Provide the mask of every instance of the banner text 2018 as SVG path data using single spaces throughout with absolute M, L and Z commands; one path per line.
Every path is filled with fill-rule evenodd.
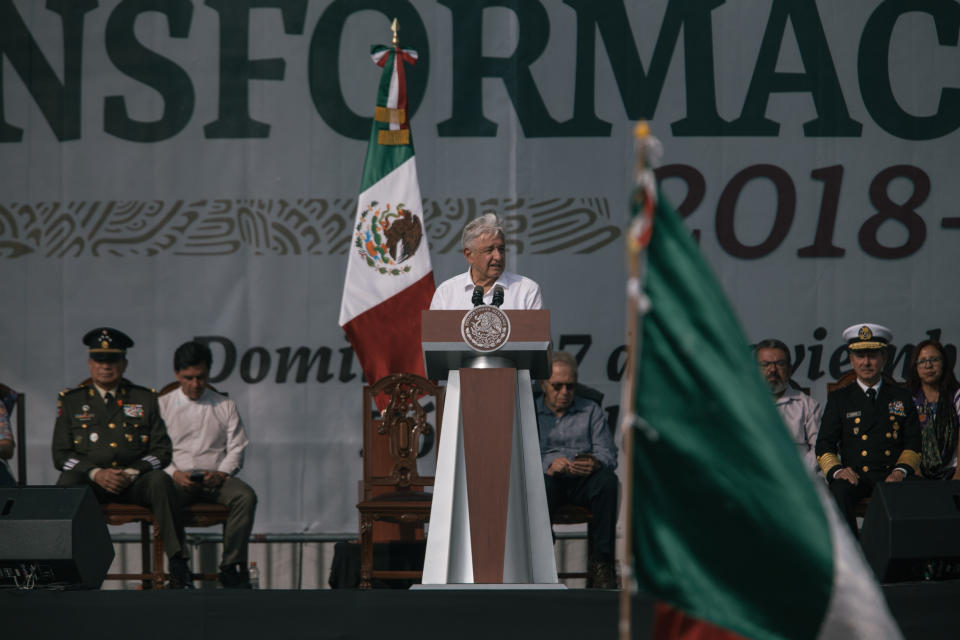
M 742 259 L 763 258 L 780 247 L 791 228 L 797 208 L 797 186 L 786 170 L 774 164 L 755 164 L 747 167 L 736 173 L 724 186 L 717 205 L 715 223 L 717 241 L 721 248 L 731 256 Z M 942 229 L 960 229 L 960 216 L 946 216 L 925 221 L 918 211 L 931 193 L 931 179 L 925 171 L 913 165 L 896 165 L 878 171 L 866 191 L 874 211 L 858 212 L 865 217 L 857 234 L 857 242 L 866 254 L 879 259 L 896 259 L 911 256 L 920 249 L 926 239 L 928 223 L 938 223 Z M 851 186 L 843 184 L 844 170 L 842 164 L 812 169 L 809 179 L 823 183 L 816 228 L 810 244 L 796 250 L 799 258 L 830 258 L 843 256 L 851 238 L 834 237 L 842 191 L 850 193 Z M 741 194 L 748 184 L 759 179 L 772 183 L 775 190 L 776 203 L 770 230 L 762 242 L 747 244 L 738 237 L 735 226 L 737 204 Z M 693 214 L 703 202 L 707 187 L 705 178 L 699 170 L 687 164 L 670 164 L 656 169 L 657 180 L 666 185 L 681 180 L 686 190 L 675 208 L 684 218 Z M 897 224 L 906 234 L 900 244 L 886 244 L 881 240 L 880 228 L 888 224 Z M 908 186 L 906 196 L 897 198 L 891 195 L 890 186 L 896 180 L 905 180 Z M 700 231 L 694 228 L 693 234 L 699 240 Z
M 59 16 L 62 64 L 43 48 L 11 0 L 0 0 L 0 75 L 9 62 L 58 140 L 82 138 L 81 101 L 86 73 L 84 53 L 100 46 L 118 74 L 144 86 L 103 98 L 103 131 L 122 140 L 151 143 L 172 138 L 184 129 L 197 112 L 198 90 L 203 100 L 216 101 L 217 117 L 202 128 L 207 139 L 267 138 L 274 123 L 253 118 L 250 108 L 250 84 L 262 81 L 306 83 L 317 114 L 336 134 L 360 140 L 367 138 L 371 119 L 352 110 L 343 95 L 340 63 L 342 38 L 346 20 L 398 19 L 403 28 L 403 45 L 417 49 L 421 59 L 408 73 L 409 108 L 414 114 L 426 95 L 431 38 L 452 37 L 452 96 L 450 117 L 436 124 L 439 137 L 495 137 L 499 126 L 482 112 L 485 79 L 502 81 L 525 137 L 607 137 L 613 125 L 595 114 L 598 66 L 609 63 L 627 119 L 653 119 L 673 61 L 682 59 L 686 114 L 671 124 L 673 136 L 778 136 L 782 124 L 767 117 L 768 103 L 778 93 L 813 101 L 815 119 L 781 123 L 810 137 L 859 137 L 864 123 L 851 116 L 846 103 L 857 90 L 871 121 L 890 135 L 907 140 L 932 140 L 960 129 L 960 88 L 945 86 L 933 92 L 928 105 L 904 107 L 891 80 L 891 61 L 910 53 L 916 40 L 934 40 L 942 47 L 957 47 L 960 30 L 960 4 L 947 0 L 884 0 L 846 38 L 857 38 L 857 86 L 842 85 L 820 12 L 815 0 L 773 0 L 762 31 L 746 35 L 760 43 L 738 116 L 726 119 L 719 114 L 716 77 L 726 74 L 716 41 L 716 11 L 738 10 L 738 3 L 719 0 L 672 0 L 667 6 L 646 66 L 639 52 L 649 50 L 649 42 L 637 41 L 624 0 L 564 0 L 565 8 L 534 0 L 437 0 L 450 14 L 435 13 L 444 24 L 429 34 L 418 10 L 408 0 L 333 0 L 312 26 L 307 24 L 308 0 L 166 0 L 123 0 L 109 11 L 102 36 L 84 28 L 86 15 L 99 9 L 97 0 L 47 0 L 46 11 Z M 571 74 L 570 93 L 547 104 L 533 66 L 544 54 L 560 20 L 575 23 L 575 63 L 550 67 L 550 73 Z M 164 17 L 169 38 L 187 40 L 198 62 L 217 56 L 219 77 L 205 78 L 144 45 L 136 33 L 138 18 L 157 13 Z M 308 65 L 306 77 L 287 77 L 284 57 L 250 58 L 253 27 L 276 28 L 274 11 L 281 14 L 283 35 L 277 31 L 275 38 L 298 38 Z M 485 15 L 487 9 L 512 11 L 516 21 L 516 47 L 508 57 L 483 55 Z M 27 122 L 9 122 L 3 100 L 14 78 L 0 78 L 0 142 L 22 142 Z M 148 120 L 131 115 L 127 100 L 148 86 L 160 117 Z M 778 71 L 778 59 L 786 41 L 797 43 L 803 72 Z M 196 12 L 215 12 L 219 33 L 191 33 Z M 911 12 L 930 16 L 922 33 L 902 33 L 897 26 Z M 572 118 L 560 121 L 550 113 L 572 112 Z M 607 60 L 596 60 L 601 46 Z

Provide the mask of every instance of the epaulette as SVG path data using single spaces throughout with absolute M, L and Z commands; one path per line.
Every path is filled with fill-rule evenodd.
M 67 395 L 83 391 L 87 389 L 87 386 L 83 385 L 77 387 L 69 388 L 65 389 L 59 392 L 59 397 L 66 397 Z
M 132 390 L 146 391 L 151 393 L 156 394 L 155 389 L 141 385 L 136 384 L 126 380 L 124 380 L 124 385 L 127 389 Z

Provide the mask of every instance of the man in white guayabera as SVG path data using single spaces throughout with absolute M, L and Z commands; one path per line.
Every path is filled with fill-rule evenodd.
M 539 285 L 529 278 L 506 271 L 506 247 L 503 223 L 496 213 L 489 211 L 468 223 L 464 229 L 461 240 L 464 255 L 470 267 L 466 272 L 448 279 L 437 287 L 430 306 L 430 310 L 467 310 L 479 304 L 493 304 L 504 309 L 524 310 L 541 309 L 543 305 Z

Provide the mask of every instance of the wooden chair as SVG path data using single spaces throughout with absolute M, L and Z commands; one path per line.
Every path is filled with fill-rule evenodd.
M 138 505 L 117 503 L 108 503 L 100 506 L 105 522 L 109 525 L 122 525 L 135 522 L 141 525 L 141 573 L 119 574 L 108 574 L 104 579 L 115 580 L 142 580 L 144 590 L 163 588 L 169 578 L 168 574 L 164 572 L 164 549 L 157 522 L 151 509 Z M 225 506 L 213 503 L 197 503 L 182 508 L 181 515 L 184 527 L 206 527 L 225 523 L 228 511 Z M 194 573 L 192 577 L 196 580 L 214 581 L 218 579 L 217 573 Z
M 565 525 L 586 524 L 589 526 L 592 520 L 592 514 L 588 507 L 578 505 L 571 503 L 565 503 L 558 506 L 551 515 L 551 525 Z M 591 560 L 590 556 L 591 552 L 588 544 L 586 568 L 584 571 L 574 571 L 568 572 L 558 571 L 558 579 L 577 578 L 587 578 Z
M 163 568 L 164 549 L 159 534 L 159 527 L 151 510 L 140 505 L 117 503 L 103 503 L 100 510 L 107 525 L 118 526 L 137 522 L 140 526 L 141 569 L 140 573 L 125 573 L 107 574 L 104 580 L 141 580 L 143 590 L 160 589 L 164 587 L 166 578 Z
M 421 476 L 416 468 L 421 439 L 436 435 L 434 442 L 439 442 L 440 423 L 443 413 L 444 389 L 419 376 L 412 374 L 391 374 L 363 388 L 363 473 L 362 498 L 358 505 L 361 554 L 360 589 L 371 589 L 373 578 L 392 579 L 421 579 L 422 570 L 378 570 L 373 567 L 373 525 L 375 520 L 412 525 L 421 525 L 429 520 L 432 494 L 424 492 L 423 488 L 434 484 L 434 476 Z M 377 450 L 387 452 L 392 463 L 388 473 L 378 473 L 374 461 Z M 428 423 L 424 400 L 427 396 L 434 399 L 436 429 Z M 376 399 L 382 394 L 389 398 L 386 408 L 378 413 L 374 412 Z
M 0 398 L 5 398 L 12 394 L 16 396 L 15 403 L 12 408 L 16 415 L 15 438 L 15 442 L 17 461 L 17 486 L 26 486 L 27 482 L 26 457 L 25 410 L 25 394 L 17 392 L 5 384 L 0 384 Z

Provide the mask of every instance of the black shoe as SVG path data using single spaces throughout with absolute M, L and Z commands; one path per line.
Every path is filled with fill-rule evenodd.
M 173 589 L 194 589 L 191 572 L 186 559 L 179 555 L 169 559 L 170 577 L 168 584 L 168 588 Z
M 247 569 L 240 563 L 222 566 L 217 576 L 222 587 L 226 589 L 253 589 L 249 579 L 249 574 Z
M 592 563 L 588 572 L 588 588 L 605 589 L 619 589 L 619 584 L 614 565 L 612 561 L 597 561 Z

